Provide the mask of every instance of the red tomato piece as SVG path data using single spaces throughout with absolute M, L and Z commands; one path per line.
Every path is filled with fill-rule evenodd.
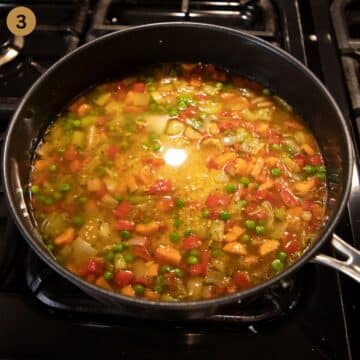
M 75 160 L 78 154 L 78 153 L 74 145 L 70 145 L 64 153 L 64 159 L 68 161 L 72 161 Z
M 323 165 L 323 160 L 321 156 L 321 155 L 317 154 L 319 155 L 315 155 L 309 158 L 309 163 L 314 166 L 315 166 Z
M 172 190 L 172 184 L 171 180 L 165 179 L 159 179 L 150 187 L 149 192 L 151 194 L 166 194 L 171 192 Z
M 189 272 L 191 276 L 201 276 L 205 274 L 205 269 L 203 265 L 204 264 L 194 264 L 196 265 L 191 265 L 189 268 Z
M 135 223 L 131 221 L 120 219 L 119 219 L 116 224 L 116 229 L 120 231 L 124 230 L 129 231 L 133 230 L 135 226 Z
M 113 212 L 115 216 L 119 218 L 123 218 L 124 217 L 130 213 L 132 209 L 132 205 L 127 201 L 123 201 L 123 202 L 119 204 L 115 210 Z
M 133 254 L 137 257 L 141 258 L 148 261 L 152 259 L 152 257 L 148 251 L 144 246 L 133 246 L 131 249 Z
M 249 288 L 250 286 L 250 279 L 248 273 L 244 271 L 239 271 L 237 272 L 236 272 L 233 278 L 235 283 L 238 287 L 242 289 Z
M 209 218 L 213 220 L 218 219 L 221 211 L 219 210 L 212 210 L 211 212 L 210 210 Z
M 190 235 L 183 240 L 183 244 L 182 245 L 185 250 L 189 250 L 200 247 L 202 243 L 201 241 L 196 235 L 192 234 L 193 235 Z
M 133 281 L 137 284 L 140 284 L 146 287 L 149 287 L 151 284 L 151 280 L 149 278 L 145 277 L 139 277 L 138 279 L 137 277 L 135 281 Z
M 164 160 L 160 158 L 150 157 L 151 158 L 146 158 L 142 161 L 146 164 L 153 168 L 157 168 L 165 164 Z
M 210 169 L 219 169 L 219 167 L 216 161 L 212 158 L 211 157 L 207 163 L 207 167 Z
M 123 287 L 133 282 L 134 276 L 133 272 L 128 270 L 119 270 L 115 275 L 114 280 L 116 284 L 120 287 Z
M 205 203 L 208 208 L 213 209 L 217 207 L 223 207 L 227 206 L 230 202 L 231 201 L 231 197 L 227 195 L 218 193 L 214 193 L 209 195 Z
M 303 167 L 305 164 L 305 156 L 303 154 L 299 153 L 295 155 L 294 156 L 293 160 L 301 167 Z
M 285 205 L 290 208 L 295 207 L 299 205 L 299 201 L 298 200 L 287 188 L 280 186 L 279 189 L 279 193 L 282 200 Z
M 103 264 L 97 260 L 92 258 L 92 259 L 89 260 L 87 267 L 87 273 L 93 274 L 100 275 L 103 273 Z
M 172 198 L 170 197 L 165 197 L 161 199 L 160 199 L 158 203 L 157 202 L 157 207 L 160 211 L 164 212 L 168 212 L 172 209 L 174 208 L 174 202 Z
M 118 152 L 119 154 L 119 149 L 117 145 L 113 144 L 110 144 L 108 148 L 107 153 L 108 158 L 113 159 Z
M 146 87 L 145 83 L 141 82 L 135 82 L 132 86 L 132 90 L 135 92 L 139 93 L 143 93 L 144 92 Z
M 268 134 L 268 143 L 271 144 L 279 144 L 280 142 L 280 135 L 275 131 L 271 129 L 269 129 Z
M 294 239 L 287 242 L 284 247 L 284 251 L 288 254 L 291 255 L 299 251 L 299 244 L 297 240 L 295 239 Z

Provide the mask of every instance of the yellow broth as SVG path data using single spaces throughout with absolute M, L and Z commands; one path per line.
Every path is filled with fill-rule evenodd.
M 45 243 L 63 266 L 88 281 L 106 289 L 128 296 L 143 297 L 150 300 L 179 301 L 207 299 L 233 293 L 260 283 L 282 271 L 299 257 L 311 243 L 323 221 L 326 196 L 326 173 L 316 140 L 300 118 L 287 105 L 259 84 L 204 64 L 165 64 L 113 82 L 99 85 L 75 100 L 52 124 L 38 147 L 29 186 L 34 214 Z

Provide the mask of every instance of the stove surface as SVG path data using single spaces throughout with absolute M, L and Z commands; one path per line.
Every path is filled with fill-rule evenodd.
M 153 321 L 130 317 L 114 311 L 90 298 L 51 270 L 29 249 L 11 219 L 2 193 L 0 193 L 0 358 L 38 358 L 50 355 L 67 356 L 72 350 L 91 357 L 117 354 L 124 358 L 200 358 L 204 357 L 217 358 L 236 355 L 242 358 L 311 360 L 324 359 L 360 359 L 360 345 L 355 337 L 360 329 L 360 286 L 330 269 L 311 264 L 306 265 L 296 276 L 283 282 L 260 297 L 236 304 L 208 319 L 193 321 Z M 60 57 L 83 43 L 110 32 L 138 24 L 159 21 L 188 20 L 215 23 L 242 29 L 282 47 L 307 65 L 325 84 L 335 97 L 352 129 L 356 153 L 359 149 L 358 109 L 354 104 L 354 96 L 348 89 L 342 66 L 347 53 L 337 47 L 333 28 L 334 18 L 339 2 L 343 1 L 344 22 L 350 26 L 349 34 L 353 38 L 360 37 L 356 25 L 359 8 L 355 1 L 301 0 L 292 2 L 287 0 L 205 1 L 118 0 L 78 1 L 42 1 L 22 1 L 36 13 L 39 26 L 33 34 L 25 38 L 18 55 L 12 62 L 0 67 L 0 132 L 4 131 L 18 102 L 32 83 L 49 66 Z M 357 160 L 348 208 L 337 229 L 337 233 L 351 244 L 360 248 L 360 198 Z M 15 6 L 16 1 L 5 1 L 0 4 L 0 49 L 14 42 L 9 33 L 4 34 L 2 26 L 8 10 Z M 331 249 L 323 249 L 328 253 L 332 253 Z

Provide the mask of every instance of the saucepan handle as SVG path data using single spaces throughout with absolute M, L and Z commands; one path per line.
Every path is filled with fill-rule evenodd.
M 326 265 L 339 271 L 347 275 L 358 282 L 360 282 L 360 251 L 351 246 L 343 240 L 337 235 L 333 234 L 331 243 L 332 245 L 338 253 L 347 257 L 347 259 L 343 261 L 337 259 L 327 255 L 323 254 L 319 254 L 314 257 L 310 262 Z

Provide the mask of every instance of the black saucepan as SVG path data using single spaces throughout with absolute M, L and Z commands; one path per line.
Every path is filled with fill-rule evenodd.
M 186 23 L 162 23 L 135 27 L 108 35 L 85 45 L 64 57 L 49 69 L 31 88 L 23 99 L 13 117 L 4 142 L 2 168 L 4 189 L 13 216 L 22 234 L 38 256 L 57 272 L 90 295 L 101 301 L 137 316 L 150 317 L 162 319 L 177 318 L 187 319 L 206 316 L 213 313 L 221 306 L 259 292 L 299 269 L 309 261 L 321 262 L 337 268 L 360 281 L 360 273 L 352 264 L 353 255 L 360 255 L 332 233 L 347 202 L 352 177 L 353 155 L 350 136 L 346 123 L 333 98 L 316 77 L 305 67 L 287 53 L 255 37 L 223 27 L 204 24 Z M 212 63 L 258 81 L 286 100 L 306 120 L 320 144 L 328 171 L 329 193 L 325 223 L 315 241 L 299 260 L 280 274 L 259 286 L 234 294 L 211 300 L 179 303 L 153 302 L 136 298 L 130 298 L 104 290 L 84 281 L 59 265 L 45 247 L 29 213 L 26 191 L 33 152 L 49 123 L 72 98 L 94 84 L 118 77 L 140 66 L 154 63 L 179 61 Z M 335 247 L 349 256 L 348 262 L 342 262 L 317 253 L 322 245 L 331 239 Z

